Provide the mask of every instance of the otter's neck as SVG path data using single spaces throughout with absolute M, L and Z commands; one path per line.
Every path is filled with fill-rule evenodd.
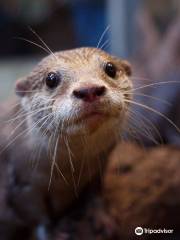
M 82 185 L 91 180 L 94 176 L 98 174 L 102 174 L 108 156 L 112 148 L 116 142 L 116 135 L 104 130 L 91 135 L 79 136 L 71 136 L 63 135 L 55 138 L 51 138 L 47 137 L 42 139 L 41 135 L 34 135 L 34 140 L 31 138 L 32 148 L 39 146 L 38 145 L 39 140 L 43 146 L 42 155 L 39 162 L 39 171 L 47 171 L 48 175 L 52 174 L 52 168 L 54 174 L 58 171 L 62 173 L 62 174 L 67 180 L 71 182 L 73 174 L 73 181 L 76 181 L 78 185 L 82 181 Z M 46 153 L 47 158 L 45 162 L 44 158 L 44 153 Z

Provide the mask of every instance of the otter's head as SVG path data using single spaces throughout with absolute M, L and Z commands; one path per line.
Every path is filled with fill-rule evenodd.
M 25 111 L 29 113 L 28 117 L 36 129 L 52 133 L 56 131 L 69 135 L 75 135 L 92 134 L 103 129 L 112 130 L 116 130 L 118 124 L 122 124 L 128 108 L 125 99 L 129 97 L 128 93 L 132 86 L 130 79 L 131 69 L 128 63 L 110 55 L 101 50 L 93 48 L 79 48 L 81 49 L 70 50 L 56 53 L 49 56 L 42 60 L 30 75 L 25 78 L 18 81 L 16 85 L 16 93 L 22 97 L 22 105 Z

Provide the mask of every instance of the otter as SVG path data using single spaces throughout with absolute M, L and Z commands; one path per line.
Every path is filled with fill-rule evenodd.
M 50 219 L 56 219 L 74 202 L 85 188 L 93 183 L 96 178 L 105 167 L 107 157 L 118 140 L 128 114 L 129 105 L 125 100 L 131 98 L 130 90 L 132 89 L 131 74 L 131 68 L 128 62 L 112 56 L 100 49 L 92 48 L 79 48 L 50 54 L 41 61 L 29 75 L 17 81 L 15 88 L 18 97 L 10 103 L 11 107 L 6 103 L 1 107 L 0 120 L 0 183 L 1 187 L 0 212 L 0 235 L 5 239 L 19 239 L 25 229 L 27 240 L 27 229 L 31 226 L 47 225 Z

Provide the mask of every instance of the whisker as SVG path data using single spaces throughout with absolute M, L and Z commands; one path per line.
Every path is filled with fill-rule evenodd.
M 103 50 L 105 47 L 109 46 L 110 43 L 109 42 L 111 41 L 107 40 L 103 43 L 105 44 L 101 44 L 103 45 L 99 48 Z
M 56 140 L 55 146 L 54 153 L 51 166 L 50 177 L 49 181 L 48 192 L 50 190 L 50 186 L 51 186 L 52 179 L 54 168 L 56 162 L 57 148 L 59 141 L 59 134 Z
M 49 183 L 48 190 L 49 190 L 51 185 L 52 179 L 54 168 L 55 166 L 66 184 L 69 185 L 69 184 L 62 172 L 59 167 L 57 163 L 56 163 L 57 147 L 59 142 L 60 136 L 59 132 L 58 135 L 58 136 L 55 143 L 54 153 L 52 158 L 53 160 L 51 166 L 51 170 Z M 59 122 L 56 127 L 54 134 L 53 133 L 53 138 L 57 137 L 56 136 L 57 131 L 58 131 L 60 120 L 59 121 Z M 52 138 L 51 142 L 53 140 Z
M 132 117 L 129 116 L 133 121 L 130 122 L 130 124 L 134 129 L 135 130 L 142 136 L 145 137 L 157 145 L 159 144 L 153 136 L 151 131 L 150 130 L 146 125 L 142 119 L 140 119 L 136 121 L 135 122 L 132 114 Z
M 126 126 L 126 131 L 128 134 L 129 135 L 132 137 L 131 141 L 135 142 L 137 141 L 141 146 L 142 147 L 144 148 L 144 144 L 142 140 L 137 134 L 137 128 L 135 128 L 132 126 L 128 126 L 127 128 Z M 123 137 L 124 139 L 122 140 L 127 141 L 129 141 L 129 136 L 128 138 L 127 136 L 125 140 L 125 135 L 124 137 L 121 133 L 121 137 Z M 140 133 L 141 135 L 141 130 Z
M 57 60 L 58 60 L 56 56 L 44 41 L 30 26 L 29 29 L 42 43 L 49 51 L 55 58 Z
M 39 160 L 41 155 L 43 143 L 43 141 L 40 141 L 40 145 L 39 150 L 38 148 L 36 152 L 36 149 L 35 152 L 31 154 L 30 158 L 29 156 L 30 161 L 32 164 L 32 169 L 34 169 L 34 172 L 37 168 L 39 163 Z M 42 137 L 45 136 L 46 132 L 47 134 L 48 129 L 45 129 L 42 133 L 42 135 L 41 132 L 41 130 L 47 122 L 51 118 L 52 114 L 53 113 L 51 113 L 47 115 L 46 118 L 39 128 L 39 133 L 40 133 Z M 35 157 L 37 154 L 37 158 Z M 37 144 L 36 147 L 37 148 Z
M 48 52 L 48 56 L 51 52 L 50 53 L 47 49 L 40 45 L 32 41 L 22 37 L 14 37 L 14 39 L 21 40 L 27 42 L 40 48 L 41 49 L 43 49 L 47 54 Z M 24 92 L 24 91 L 23 90 L 23 92 Z
M 80 182 L 83 171 L 85 163 L 85 157 L 82 157 L 81 163 L 80 167 L 79 174 L 77 182 L 77 186 L 81 185 L 80 184 Z
M 126 93 L 127 93 L 141 89 L 143 89 L 149 87 L 158 86 L 164 84 L 169 84 L 176 83 L 180 84 L 180 81 L 162 81 L 164 82 L 160 82 L 144 85 L 137 88 L 131 89 L 130 91 L 126 91 Z
M 33 111 L 29 112 L 26 113 L 21 115 L 22 116 L 18 116 L 9 120 L 3 122 L 7 123 L 12 122 L 19 119 L 23 117 L 30 116 L 32 116 L 44 110 L 52 109 L 52 106 L 48 106 L 50 107 L 44 107 Z
M 146 97 L 152 99 L 156 101 L 158 101 L 170 106 L 173 105 L 171 103 L 163 99 L 159 98 L 149 95 L 141 93 L 132 93 L 132 95 L 139 96 L 140 96 Z
M 128 102 L 141 107 L 145 109 L 155 113 L 160 116 L 166 120 L 180 133 L 180 130 L 176 124 L 166 116 L 162 113 L 160 112 L 159 112 L 151 107 L 145 105 L 134 101 L 128 100 L 126 98 L 125 102 Z
M 55 166 L 63 179 L 66 184 L 69 185 L 69 183 L 63 174 L 57 163 L 55 161 L 55 164 L 54 162 Z
M 66 146 L 69 154 L 70 165 L 73 172 L 75 172 L 75 170 L 72 160 L 71 156 L 72 156 L 71 150 L 69 146 L 68 139 L 65 137 L 64 136 Z
M 35 93 L 33 92 L 37 93 L 38 91 L 38 94 L 40 90 L 23 90 L 21 91 L 19 90 L 15 92 L 20 93 Z
M 28 116 L 29 117 L 34 115 L 38 113 L 38 112 L 44 110 L 42 108 L 40 109 L 36 110 L 38 111 L 33 111 L 29 113 L 28 111 L 27 115 L 23 114 L 23 116 L 19 116 L 20 118 L 23 117 Z M 14 130 L 13 128 L 13 130 L 10 135 L 10 136 L 13 135 L 18 128 L 24 124 L 22 123 L 24 123 L 28 120 L 26 118 L 22 120 L 15 128 Z M 15 120 L 18 118 L 14 118 Z M 51 106 L 50 109 L 52 108 Z
M 108 25 L 105 29 L 100 38 L 96 47 L 96 48 L 100 48 L 99 47 L 105 35 L 108 31 L 110 29 L 110 25 Z
M 141 113 L 134 110 L 130 110 L 133 111 L 131 112 L 138 116 L 139 114 L 140 116 L 140 117 L 144 119 L 144 121 L 148 122 L 151 126 L 152 130 L 154 130 L 154 131 L 157 135 L 159 139 L 161 144 L 163 144 L 163 142 L 164 142 L 162 137 L 159 131 L 155 125 L 154 123 L 153 125 L 153 122 L 147 118 Z
M 72 161 L 71 150 L 69 146 L 68 140 L 65 136 L 64 140 L 68 151 L 69 159 L 68 157 L 69 160 L 71 172 L 73 183 L 74 187 L 74 191 L 77 198 L 78 196 L 77 185 L 76 184 L 74 175 L 75 169 Z
M 136 118 L 136 122 L 133 117 L 133 116 L 131 117 L 130 115 L 129 118 L 130 118 L 134 121 L 131 121 L 130 123 L 134 129 L 138 131 L 140 134 L 141 135 L 145 137 L 157 145 L 160 143 L 157 141 L 156 140 L 153 136 L 152 132 L 150 130 L 146 125 L 144 121 L 141 119 L 137 120 Z M 133 112 L 130 113 L 134 114 Z M 134 123 L 134 127 L 133 125 Z
M 132 78 L 133 79 L 145 80 L 153 82 L 152 81 L 152 79 L 145 77 L 137 76 L 133 75 Z
M 0 155 L 11 145 L 19 138 L 24 134 L 25 135 L 29 134 L 43 119 L 44 121 L 44 119 L 46 116 L 40 119 L 40 120 L 34 123 L 31 129 L 28 129 L 28 128 L 24 130 L 19 134 L 16 136 L 3 148 L 2 149 L 0 152 Z

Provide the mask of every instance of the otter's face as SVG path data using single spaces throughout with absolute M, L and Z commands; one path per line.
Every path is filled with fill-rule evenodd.
M 51 132 L 61 132 L 68 135 L 91 134 L 104 127 L 107 129 L 115 128 L 116 124 L 121 124 L 124 119 L 127 108 L 124 98 L 129 98 L 128 92 L 131 90 L 132 84 L 129 78 L 131 71 L 130 67 L 127 62 L 118 59 L 98 49 L 88 48 L 83 48 L 56 53 L 46 58 L 39 64 L 31 74 L 24 79 L 17 82 L 16 88 L 16 92 L 22 96 L 22 103 L 24 110 L 30 113 L 29 117 L 34 126 L 42 131 Z

